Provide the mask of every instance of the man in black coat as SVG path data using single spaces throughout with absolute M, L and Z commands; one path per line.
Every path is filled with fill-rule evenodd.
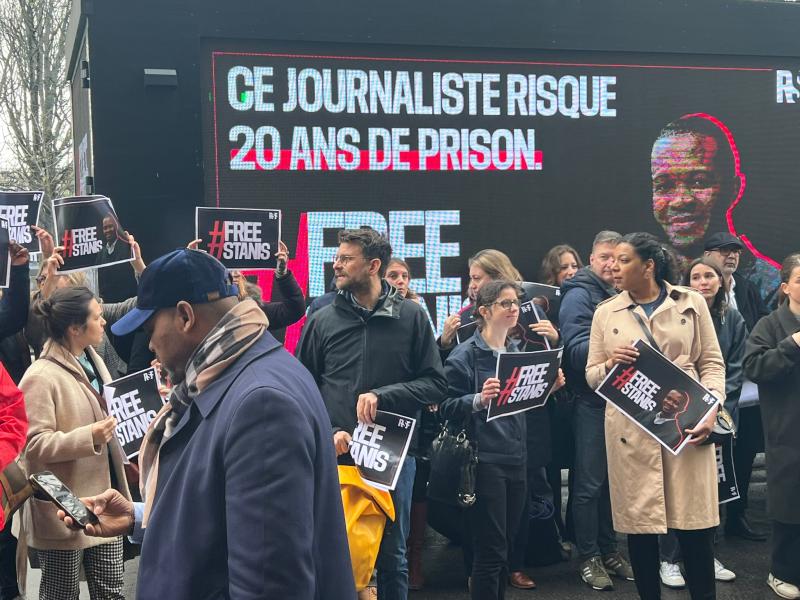
M 754 459 L 757 453 L 764 451 L 764 441 L 760 405 L 756 403 L 740 407 L 737 434 L 734 449 L 734 469 L 741 497 L 726 504 L 726 517 L 725 530 L 727 535 L 736 536 L 753 541 L 764 541 L 768 538 L 765 533 L 752 527 L 746 516 L 748 500 L 748 491 Z M 704 255 L 716 262 L 722 272 L 728 292 L 728 305 L 740 312 L 744 319 L 748 331 L 752 331 L 758 321 L 769 313 L 760 293 L 756 286 L 737 272 L 741 254 L 745 247 L 739 238 L 727 232 L 720 232 L 709 236 L 705 243 Z M 745 388 L 742 393 L 743 398 L 747 396 L 748 383 L 753 391 L 752 383 L 745 382 Z
M 331 304 L 315 312 L 306 323 L 297 350 L 297 356 L 313 375 L 320 389 L 332 423 L 333 442 L 341 462 L 352 464 L 348 453 L 352 432 L 358 422 L 372 423 L 378 409 L 402 414 L 419 420 L 422 407 L 440 402 L 446 393 L 447 385 L 432 330 L 423 309 L 415 302 L 405 300 L 397 290 L 382 280 L 391 255 L 391 247 L 385 237 L 371 229 L 340 231 L 338 254 L 333 262 L 338 293 Z M 404 463 L 393 497 L 396 514 L 394 523 L 387 523 L 376 564 L 378 571 L 378 596 L 383 600 L 406 600 L 408 587 L 406 550 L 415 467 L 414 457 L 409 456 Z

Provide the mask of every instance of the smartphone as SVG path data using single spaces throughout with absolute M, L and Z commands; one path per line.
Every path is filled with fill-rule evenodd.
M 29 480 L 35 491 L 42 494 L 67 514 L 80 528 L 84 528 L 88 524 L 95 524 L 99 522 L 97 517 L 84 503 L 80 501 L 62 481 L 49 470 L 30 475 Z

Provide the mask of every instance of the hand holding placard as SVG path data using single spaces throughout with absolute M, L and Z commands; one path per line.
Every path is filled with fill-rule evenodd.
M 359 395 L 356 409 L 358 420 L 362 423 L 373 424 L 377 412 L 378 400 L 377 394 L 370 392 Z
M 488 407 L 491 401 L 495 399 L 499 395 L 501 382 L 498 378 L 494 377 L 495 378 L 489 378 L 484 382 L 481 393 L 481 402 L 484 407 Z
M 447 317 L 444 323 L 443 332 L 441 336 L 441 342 L 443 346 L 447 347 L 453 342 L 456 336 L 456 331 L 460 325 L 461 319 L 459 314 L 452 314 Z
M 91 428 L 93 441 L 95 446 L 100 446 L 109 442 L 113 438 L 117 422 L 113 416 L 108 416 L 103 419 L 94 423 Z
M 336 452 L 337 456 L 340 456 L 349 452 L 350 446 L 352 441 L 352 437 L 349 432 L 343 431 L 339 431 L 334 434 L 333 439 Z
M 688 428 L 684 431 L 692 437 L 687 444 L 694 445 L 700 445 L 706 442 L 713 430 L 719 408 L 717 404 L 709 413 L 707 417 L 699 423 L 693 428 Z
M 635 362 L 639 356 L 639 352 L 634 345 L 629 345 L 625 346 L 622 346 L 615 348 L 610 358 L 606 360 L 605 364 L 607 371 L 609 371 L 618 364 L 631 364 Z

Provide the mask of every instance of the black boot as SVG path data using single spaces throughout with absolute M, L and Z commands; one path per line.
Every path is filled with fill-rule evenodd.
M 744 513 L 740 513 L 730 514 L 729 512 L 725 526 L 725 532 L 728 537 L 734 536 L 751 541 L 766 541 L 767 537 L 766 533 L 752 527 Z

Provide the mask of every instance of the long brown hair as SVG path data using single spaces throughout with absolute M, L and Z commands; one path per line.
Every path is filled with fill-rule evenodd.
M 389 260 L 386 267 L 387 273 L 392 264 L 398 264 L 404 268 L 408 272 L 409 278 L 409 285 L 412 277 L 410 268 L 407 262 L 401 258 L 393 256 Z M 407 292 L 405 296 L 406 299 L 415 300 L 419 298 L 419 295 L 409 286 Z
M 787 256 L 782 263 L 780 274 L 781 283 L 788 283 L 793 271 L 800 266 L 800 253 L 794 253 Z M 779 293 L 778 303 L 781 304 L 788 301 L 788 296 L 784 293 Z
M 727 286 L 721 270 L 715 262 L 705 257 L 700 257 L 691 262 L 688 267 L 683 278 L 683 285 L 691 287 L 691 274 L 694 267 L 698 265 L 702 265 L 712 269 L 716 273 L 720 280 L 720 287 L 714 298 L 710 307 L 710 311 L 712 315 L 722 318 L 727 308 Z
M 584 266 L 579 255 L 575 249 L 569 245 L 565 244 L 560 244 L 551 248 L 545 255 L 542 261 L 540 272 L 540 282 L 549 285 L 559 285 L 557 283 L 561 268 L 561 256 L 566 253 L 572 254 L 579 269 Z

